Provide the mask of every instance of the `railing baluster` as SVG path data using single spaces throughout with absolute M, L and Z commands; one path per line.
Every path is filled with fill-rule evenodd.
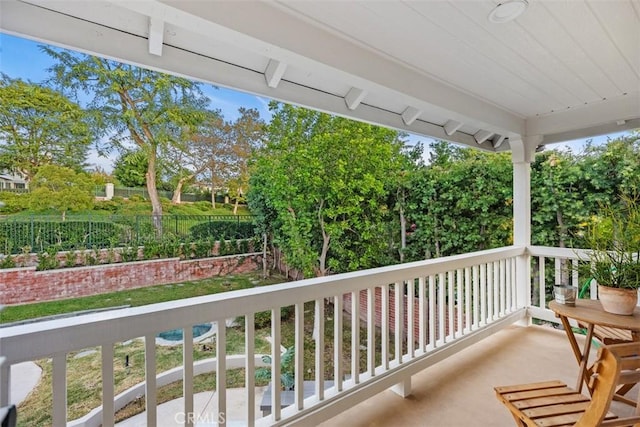
M 367 289 L 367 340 L 368 338 L 367 347 L 367 371 L 372 378 L 375 374 L 375 362 L 376 348 L 375 344 L 376 342 L 375 338 L 376 328 L 375 319 L 376 321 L 375 287 Z
M 518 301 L 518 296 L 516 280 L 517 275 L 516 274 L 516 258 L 510 258 L 510 281 L 512 290 L 511 294 L 512 298 L 511 305 L 511 313 L 516 309 L 518 304 L 517 299 Z
M 189 326 L 183 329 L 183 391 L 184 403 L 185 425 L 189 426 L 193 426 L 193 416 L 189 415 L 194 413 L 194 393 L 193 378 L 194 374 L 193 359 L 193 327 Z
M 438 321 L 437 320 L 438 328 L 438 339 L 436 342 L 437 345 L 441 345 L 445 343 L 445 339 L 446 335 L 445 328 L 446 323 L 445 312 L 446 314 L 445 307 L 446 303 L 445 298 L 445 288 L 446 286 L 444 273 L 439 273 L 438 275 L 437 288 L 438 292 L 437 293 Z
M 436 291 L 435 276 L 431 275 L 429 278 L 429 296 L 428 300 L 429 330 L 429 340 L 428 349 L 434 349 L 436 345 L 436 309 L 437 305 L 436 298 Z
M 222 427 L 226 426 L 227 417 L 226 400 L 226 326 L 225 319 L 218 319 L 216 323 L 217 327 L 216 338 L 216 382 L 217 406 L 218 410 L 216 415 L 218 423 L 218 427 Z M 280 375 L 276 376 L 271 379 L 279 384 Z M 278 309 L 276 314 L 280 315 L 280 310 Z
M 464 331 L 467 332 L 471 331 L 471 271 L 469 267 L 464 268 L 464 276 L 465 298 L 465 324 Z
M 486 282 L 486 264 L 482 264 L 479 266 L 480 272 L 480 326 L 483 326 L 487 324 L 487 304 L 486 299 L 487 295 Z
M 325 333 L 324 328 L 324 299 L 319 299 L 315 301 L 315 319 L 318 332 L 316 337 L 315 356 L 315 393 L 318 400 L 324 400 L 324 337 Z
M 295 305 L 295 371 L 295 405 L 298 410 L 302 410 L 304 406 L 304 324 L 304 303 L 299 303 Z
M 426 337 L 428 328 L 427 323 L 428 321 L 426 312 L 427 310 L 425 302 L 426 297 L 426 293 L 425 278 L 421 276 L 418 280 L 419 294 L 419 347 L 421 352 L 425 352 L 427 343 Z
M 336 392 L 342 391 L 343 387 L 342 380 L 343 382 L 343 319 L 342 315 L 343 311 L 343 295 L 341 294 L 334 297 L 334 384 Z
M 512 290 L 511 269 L 511 263 L 509 259 L 508 259 L 504 261 L 505 263 L 505 273 L 506 293 L 505 310 L 505 314 L 510 313 L 512 310 L 513 305 L 512 304 L 512 294 L 513 294 Z
M 454 302 L 455 300 L 454 295 L 455 289 L 454 270 L 447 271 L 447 287 L 448 291 L 447 304 L 447 316 L 448 326 L 447 341 L 453 340 L 455 336 L 455 321 Z
M 539 307 L 545 310 L 546 306 L 546 277 L 545 279 L 546 271 L 546 258 L 543 256 L 539 256 L 539 276 L 538 280 L 539 284 Z
M 394 326 L 394 337 L 395 345 L 394 354 L 396 363 L 399 365 L 402 361 L 403 321 L 404 323 L 403 306 L 404 293 L 403 290 L 403 282 L 396 282 L 394 288 L 395 301 L 394 302 L 395 321 Z
M 255 318 L 254 313 L 245 314 L 245 385 L 246 393 L 245 398 L 247 406 L 247 416 L 246 421 L 248 427 L 253 427 L 255 424 Z
M 0 407 L 9 406 L 9 391 L 11 380 L 12 382 L 10 371 L 10 365 L 4 362 L 4 357 L 0 357 Z
M 407 288 L 407 334 L 407 354 L 411 360 L 415 355 L 415 309 L 414 305 L 415 291 L 415 280 L 408 280 L 406 284 Z
M 457 327 L 455 336 L 460 338 L 463 334 L 463 324 L 464 326 L 463 317 L 464 308 L 463 310 L 464 303 L 463 284 L 463 269 L 456 269 L 456 286 L 457 290 L 456 307 Z
M 479 268 L 477 264 L 472 267 L 472 278 L 473 288 L 472 292 L 473 294 L 472 298 L 473 306 L 473 325 L 472 329 L 477 329 L 479 325 Z
M 113 344 L 110 343 L 102 345 L 101 350 L 102 385 L 102 403 L 103 407 L 102 418 L 102 427 L 113 427 L 115 422 L 114 399 L 114 355 Z
M 493 303 L 494 285 L 495 283 L 493 279 L 493 263 L 490 262 L 486 264 L 487 296 L 486 295 L 487 301 L 487 322 L 490 323 L 493 321 L 494 317 Z
M 52 420 L 52 426 L 66 426 L 67 422 L 67 389 L 66 366 L 66 354 L 55 354 L 52 359 L 52 389 L 53 397 Z
M 506 295 L 506 285 L 505 281 L 506 279 L 506 275 L 505 271 L 506 269 L 505 265 L 506 265 L 504 260 L 499 260 L 500 268 L 500 315 L 503 316 L 505 315 Z
M 281 325 L 281 311 L 279 306 L 271 310 L 272 345 L 271 354 L 272 352 L 271 374 L 272 408 L 272 416 L 274 421 L 279 421 L 281 418 L 281 365 Z
M 497 260 L 493 263 L 493 267 L 494 278 L 493 276 L 494 284 L 494 307 L 493 305 L 494 320 L 500 318 L 500 294 L 501 296 L 500 287 L 500 264 Z
M 157 398 L 156 375 L 156 358 L 155 335 L 151 334 L 145 336 L 145 386 L 146 410 L 147 426 L 155 427 L 157 424 Z
M 381 286 L 381 296 L 382 300 L 381 309 L 382 322 L 381 331 L 382 339 L 381 345 L 382 367 L 385 372 L 389 369 L 389 286 L 385 284 Z
M 351 335 L 351 374 L 354 385 L 360 383 L 360 369 L 359 365 L 360 353 L 360 317 L 359 319 L 360 305 L 359 300 L 360 292 L 355 290 L 352 294 L 352 304 L 351 327 L 352 328 Z

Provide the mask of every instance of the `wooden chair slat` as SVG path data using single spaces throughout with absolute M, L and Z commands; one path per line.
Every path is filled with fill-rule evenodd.
M 589 400 L 585 398 L 585 401 L 575 403 L 550 405 L 528 409 L 522 411 L 527 417 L 534 418 L 546 417 L 548 416 L 565 414 L 578 412 L 579 413 L 583 412 L 589 404 Z
M 511 402 L 515 407 L 521 410 L 539 407 L 548 405 L 561 404 L 566 404 L 580 402 L 588 402 L 589 398 L 581 394 L 573 392 L 575 393 L 559 396 L 551 396 L 539 398 L 516 401 Z
M 511 401 L 521 400 L 526 399 L 532 399 L 541 397 L 566 395 L 575 393 L 575 391 L 565 385 L 562 387 L 554 387 L 542 389 L 531 390 L 519 392 L 506 393 L 506 398 Z
M 496 387 L 495 390 L 501 393 L 505 393 L 525 391 L 548 388 L 551 387 L 562 387 L 567 385 L 562 382 L 556 380 L 552 381 L 549 381 L 533 383 L 516 385 L 510 386 L 504 386 Z

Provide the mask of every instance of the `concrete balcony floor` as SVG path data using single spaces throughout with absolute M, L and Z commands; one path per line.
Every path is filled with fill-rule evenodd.
M 578 366 L 564 331 L 542 326 L 521 327 L 512 326 L 415 375 L 412 381 L 412 395 L 404 399 L 389 390 L 375 396 L 323 423 L 322 427 L 347 426 L 431 426 L 435 427 L 454 426 L 515 426 L 514 421 L 509 412 L 495 397 L 493 386 L 543 381 L 549 379 L 559 379 L 574 388 L 578 373 Z M 627 406 L 614 402 L 615 411 L 633 411 Z M 639 386 L 635 387 L 628 396 L 637 396 Z M 584 342 L 584 337 L 578 337 L 581 346 Z M 592 358 L 597 352 L 592 346 Z

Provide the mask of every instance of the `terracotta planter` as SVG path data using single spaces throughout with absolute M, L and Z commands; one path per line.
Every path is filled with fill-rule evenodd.
M 601 302 L 603 309 L 607 312 L 622 315 L 631 315 L 633 313 L 638 301 L 638 291 L 635 289 L 622 289 L 599 285 L 598 288 L 598 297 Z

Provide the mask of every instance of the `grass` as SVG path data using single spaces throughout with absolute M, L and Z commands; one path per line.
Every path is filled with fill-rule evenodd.
M 267 285 L 287 281 L 278 275 L 263 281 L 259 272 L 241 275 L 231 275 L 190 282 L 148 287 L 85 297 L 11 306 L 7 306 L 0 314 L 0 323 L 7 323 L 84 310 L 91 310 L 128 305 L 132 307 L 229 291 Z

